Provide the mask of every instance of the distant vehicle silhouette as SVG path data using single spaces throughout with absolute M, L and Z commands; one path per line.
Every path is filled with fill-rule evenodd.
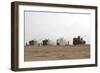
M 73 45 L 75 45 L 86 44 L 86 41 L 82 39 L 85 37 L 84 35 L 82 38 L 79 36 L 77 38 L 73 38 Z
M 31 40 L 30 42 L 29 40 L 29 45 L 35 45 L 36 43 L 36 41 L 35 40 Z
M 49 40 L 46 39 L 41 42 L 44 44 L 41 44 L 45 46 L 48 45 Z
M 57 40 L 56 45 L 60 46 L 64 46 L 69 45 L 69 41 L 67 42 L 64 38 L 60 38 L 58 39 Z

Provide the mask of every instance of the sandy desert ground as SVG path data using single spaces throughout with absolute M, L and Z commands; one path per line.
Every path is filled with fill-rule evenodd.
M 24 61 L 37 61 L 52 60 L 60 60 L 75 59 L 81 59 L 90 58 L 90 45 L 81 45 L 75 46 L 69 45 L 71 46 L 25 46 L 24 55 Z

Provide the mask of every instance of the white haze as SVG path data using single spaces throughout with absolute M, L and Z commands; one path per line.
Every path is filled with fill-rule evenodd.
M 25 14 L 25 18 L 24 16 L 25 20 L 25 43 L 31 40 L 35 40 L 40 41 L 44 39 L 49 39 L 55 42 L 58 38 L 62 37 L 66 40 L 71 42 L 69 43 L 72 44 L 73 38 L 73 37 L 82 36 L 86 35 L 86 37 L 84 37 L 84 40 L 86 40 L 86 43 L 89 44 L 90 42 L 90 16 L 92 15 L 88 14 L 77 14 L 63 13 L 59 13 L 43 12 L 36 12 L 32 11 L 30 12 L 26 11 Z

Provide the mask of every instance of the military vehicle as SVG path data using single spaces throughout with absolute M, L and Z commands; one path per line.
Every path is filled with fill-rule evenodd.
M 36 41 L 35 40 L 31 40 L 30 42 L 29 40 L 29 45 L 35 45 L 36 43 Z
M 73 45 L 77 45 L 86 44 L 86 41 L 82 39 L 86 36 L 86 35 L 82 37 L 78 36 L 77 38 L 73 38 Z
M 47 46 L 49 41 L 50 40 L 46 39 L 42 41 L 43 45 L 42 43 L 43 46 Z

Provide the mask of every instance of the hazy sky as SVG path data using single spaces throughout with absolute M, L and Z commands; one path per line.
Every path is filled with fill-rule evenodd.
M 73 40 L 73 37 L 77 37 L 78 35 L 82 36 L 86 35 L 87 36 L 83 38 L 85 39 L 87 43 L 90 43 L 90 16 L 92 15 L 88 14 L 80 13 L 81 14 L 76 13 L 72 13 L 68 12 L 64 13 L 54 12 L 44 12 L 40 11 L 42 12 L 36 11 L 26 11 L 24 12 L 25 16 L 25 42 L 27 42 L 31 40 L 37 40 L 39 41 L 45 39 L 49 39 L 53 41 L 57 41 L 55 40 L 61 37 L 62 37 L 67 40 L 70 41 L 71 44 Z

